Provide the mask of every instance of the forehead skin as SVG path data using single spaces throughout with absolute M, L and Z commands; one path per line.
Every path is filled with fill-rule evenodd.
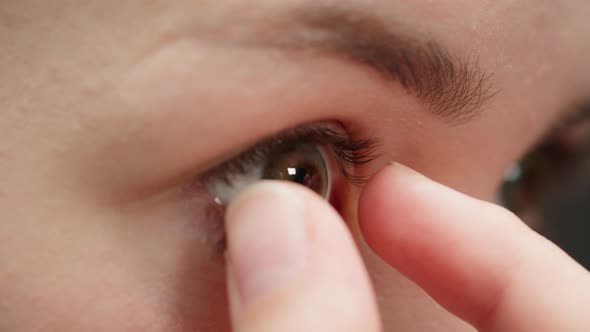
M 196 1 L 192 0 L 116 1 L 21 0 L 0 2 L 0 112 L 0 184 L 0 331 L 58 330 L 63 331 L 228 331 L 222 263 L 211 258 L 206 225 L 186 203 L 187 198 L 169 197 L 168 191 L 232 153 L 279 130 L 307 122 L 326 119 L 337 120 L 380 139 L 383 157 L 363 171 L 371 173 L 393 159 L 411 165 L 433 178 L 475 196 L 490 200 L 505 169 L 528 149 L 577 100 L 590 90 L 589 62 L 590 6 L 587 1 L 401 1 L 387 0 L 313 1 Z M 307 53 L 291 54 L 282 50 L 244 45 L 243 40 L 276 35 L 293 10 L 320 5 L 324 8 L 345 7 L 372 15 L 398 34 L 441 44 L 454 58 L 475 59 L 499 92 L 486 103 L 484 112 L 464 123 L 453 124 L 431 115 L 423 103 L 396 82 L 387 82 L 368 69 L 330 55 Z M 387 331 L 472 331 L 468 327 L 448 316 L 423 293 L 373 256 L 358 238 L 378 294 Z M 343 214 L 354 230 L 354 191 Z

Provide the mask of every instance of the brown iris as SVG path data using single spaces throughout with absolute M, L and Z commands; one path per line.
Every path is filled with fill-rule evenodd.
M 263 170 L 263 178 L 274 180 L 285 180 L 297 183 L 307 187 L 324 197 L 328 198 L 330 185 L 329 172 L 324 156 L 316 144 L 303 144 L 302 145 L 289 147 L 276 152 L 269 159 Z

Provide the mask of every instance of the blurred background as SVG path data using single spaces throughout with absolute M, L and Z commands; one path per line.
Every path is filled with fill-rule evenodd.
M 577 108 L 565 122 L 560 124 L 534 149 L 518 164 L 508 171 L 500 193 L 500 202 L 520 216 L 530 226 L 558 245 L 588 269 L 590 269 L 590 105 L 584 105 Z

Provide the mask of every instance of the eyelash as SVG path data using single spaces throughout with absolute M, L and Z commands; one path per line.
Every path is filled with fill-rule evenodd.
M 281 151 L 286 147 L 301 144 L 316 144 L 326 147 L 332 152 L 335 163 L 344 179 L 354 185 L 363 185 L 370 177 L 355 174 L 355 168 L 369 163 L 382 156 L 377 153 L 379 145 L 377 140 L 370 138 L 363 138 L 337 124 L 325 122 L 305 125 L 292 129 L 287 130 L 271 138 L 258 143 L 251 148 L 241 153 L 209 171 L 202 174 L 194 184 L 196 192 L 203 193 L 207 181 L 222 181 L 231 186 L 231 175 L 245 175 L 251 167 L 267 160 L 277 151 Z M 223 223 L 224 208 L 212 202 L 203 206 L 206 219 L 220 222 L 211 222 L 213 229 L 210 235 L 214 257 L 225 250 L 225 233 Z
M 357 138 L 343 130 L 335 129 L 333 124 L 318 123 L 306 125 L 285 131 L 269 139 L 263 141 L 203 175 L 201 179 L 215 179 L 230 184 L 229 174 L 245 174 L 250 166 L 269 159 L 275 152 L 287 146 L 307 143 L 321 145 L 327 147 L 333 152 L 336 163 L 342 175 L 352 184 L 361 185 L 368 180 L 368 176 L 356 175 L 353 168 L 368 164 L 381 156 L 377 153 L 378 141 L 372 138 L 364 139 Z

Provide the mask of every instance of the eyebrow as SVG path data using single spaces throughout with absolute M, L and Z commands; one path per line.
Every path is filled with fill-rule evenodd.
M 484 72 L 480 67 L 477 58 L 461 59 L 453 57 L 444 47 L 433 41 L 426 41 L 410 36 L 398 33 L 376 16 L 357 9 L 342 7 L 311 5 L 313 6 L 297 8 L 281 15 L 277 15 L 263 30 L 256 38 L 277 47 L 293 51 L 319 52 L 346 59 L 372 69 L 387 81 L 398 82 L 409 93 L 419 98 L 429 109 L 435 115 L 452 120 L 470 119 L 482 111 L 486 103 L 497 94 L 492 85 L 493 73 Z

